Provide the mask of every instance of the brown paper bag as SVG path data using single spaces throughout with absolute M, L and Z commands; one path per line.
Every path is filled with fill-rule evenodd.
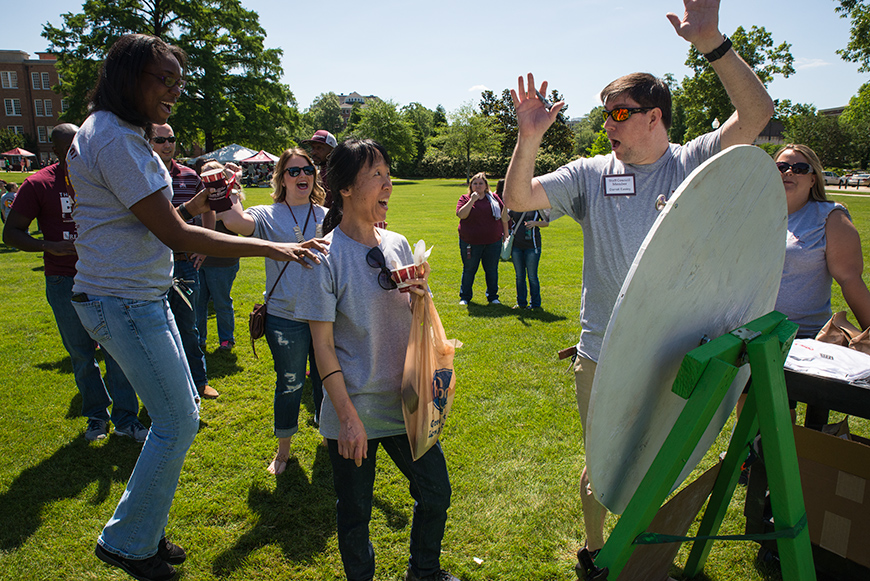
M 814 338 L 819 341 L 835 344 L 846 347 L 865 353 L 870 354 L 870 328 L 862 332 L 859 328 L 855 327 L 848 319 L 845 311 L 841 311 L 834 314 Z
M 412 324 L 405 361 L 402 384 L 402 408 L 413 459 L 418 460 L 436 443 L 444 426 L 454 399 L 456 376 L 453 368 L 454 350 L 462 345 L 457 339 L 448 340 L 431 297 L 427 294 L 412 301 Z

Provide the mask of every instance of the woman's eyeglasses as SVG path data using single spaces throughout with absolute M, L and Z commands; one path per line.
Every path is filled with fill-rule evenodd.
M 381 268 L 378 277 L 378 284 L 385 290 L 391 290 L 396 289 L 398 285 L 392 278 L 390 270 L 386 266 L 385 256 L 379 247 L 374 247 L 366 254 L 366 260 L 368 265 L 373 268 Z
M 804 162 L 798 162 L 794 164 L 790 164 L 786 162 L 777 162 L 776 165 L 781 173 L 785 173 L 791 168 L 792 173 L 798 175 L 803 175 L 813 173 L 811 165 Z
M 163 137 L 165 136 L 155 136 L 157 137 L 152 137 L 152 141 L 157 144 L 163 144 L 168 141 L 170 143 L 176 143 L 176 136 Z
M 314 166 L 309 165 L 302 167 L 289 167 L 284 169 L 284 172 L 288 173 L 291 177 L 295 177 L 299 176 L 301 172 L 304 172 L 306 176 L 311 176 L 315 174 L 316 170 Z
M 142 71 L 153 76 L 161 80 L 164 85 L 168 88 L 172 88 L 178 86 L 179 90 L 183 91 L 187 83 L 186 79 L 170 76 L 160 75 L 153 73 L 149 71 Z
M 622 122 L 628 120 L 632 114 L 639 112 L 645 112 L 651 110 L 653 107 L 640 107 L 638 108 L 617 108 L 610 111 L 605 110 L 602 112 L 605 123 L 610 116 L 615 122 Z

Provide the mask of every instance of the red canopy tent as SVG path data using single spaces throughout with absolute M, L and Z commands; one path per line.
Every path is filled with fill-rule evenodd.
M 248 158 L 241 160 L 240 164 L 241 163 L 274 163 L 278 161 L 279 157 L 273 155 L 261 149 L 257 154 Z
M 17 147 L 1 154 L 0 155 L 9 157 L 13 156 L 36 157 L 36 155 L 26 150 Z

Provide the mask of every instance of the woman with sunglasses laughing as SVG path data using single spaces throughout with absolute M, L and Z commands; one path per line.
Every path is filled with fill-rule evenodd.
M 329 157 L 327 176 L 334 201 L 324 222 L 325 240 L 330 241 L 330 255 L 324 256 L 319 276 L 302 275 L 304 289 L 297 302 L 297 316 L 309 320 L 316 353 L 328 398 L 324 397 L 320 429 L 328 444 L 337 501 L 337 533 L 346 576 L 349 581 L 370 581 L 375 573 L 374 550 L 369 538 L 377 449 L 382 447 L 407 479 L 415 502 L 406 580 L 449 581 L 457 579 L 440 568 L 440 552 L 451 492 L 445 459 L 439 443 L 414 462 L 405 428 L 400 394 L 405 358 L 411 327 L 411 301 L 420 300 L 426 291 L 429 268 L 428 262 L 419 267 L 408 294 L 399 291 L 388 270 L 414 263 L 411 249 L 405 237 L 375 226 L 385 220 L 392 192 L 389 155 L 382 146 L 371 140 L 349 140 L 337 145 Z
M 265 335 L 273 357 L 276 376 L 274 399 L 274 434 L 278 439 L 278 449 L 267 470 L 277 476 L 285 470 L 289 461 L 291 439 L 298 430 L 298 418 L 305 380 L 307 363 L 310 357 L 312 390 L 315 407 L 315 423 L 319 422 L 322 394 L 321 382 L 313 352 L 308 324 L 297 316 L 296 309 L 300 291 L 299 280 L 303 269 L 297 265 L 285 266 L 273 260 L 265 259 L 266 281 L 264 296 L 267 300 Z M 234 200 L 232 208 L 215 216 L 232 232 L 272 241 L 295 242 L 320 238 L 326 209 L 321 206 L 326 195 L 317 178 L 316 168 L 306 151 L 294 148 L 285 150 L 276 164 L 272 179 L 274 204 L 244 208 L 238 200 Z
M 831 299 L 832 280 L 837 280 L 844 298 L 863 329 L 870 326 L 870 292 L 862 279 L 863 257 L 859 235 L 845 207 L 826 198 L 822 165 L 815 152 L 805 144 L 787 144 L 773 156 L 781 173 L 787 199 L 788 217 L 788 232 L 783 276 L 775 308 L 800 325 L 798 338 L 813 338 L 832 316 Z

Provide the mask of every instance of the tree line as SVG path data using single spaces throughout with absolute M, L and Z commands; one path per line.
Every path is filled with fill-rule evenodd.
M 310 137 L 315 129 L 327 129 L 340 138 L 347 136 L 370 137 L 384 144 L 394 159 L 394 174 L 411 177 L 466 177 L 477 171 L 504 176 L 517 137 L 516 119 L 509 90 L 483 92 L 478 103 L 469 101 L 449 113 L 440 104 L 433 111 L 418 103 L 403 105 L 377 99 L 355 105 L 346 124 L 341 116 L 338 96 L 332 92 L 321 93 L 307 108 L 301 111 L 288 85 L 281 83 L 283 50 L 265 48 L 265 34 L 256 12 L 244 8 L 239 0 L 119 0 L 111 3 L 87 1 L 79 14 L 64 13 L 61 25 L 44 24 L 43 33 L 56 57 L 61 82 L 55 89 L 69 101 L 69 108 L 60 119 L 80 123 L 86 115 L 87 96 L 94 85 L 104 53 L 119 36 L 134 31 L 157 35 L 188 52 L 187 86 L 172 121 L 182 152 L 197 143 L 207 151 L 232 143 L 276 152 Z M 862 86 L 839 117 L 820 114 L 813 105 L 778 101 L 775 120 L 782 124 L 784 141 L 810 144 L 828 168 L 865 169 L 870 161 L 870 83 Z M 692 74 L 679 81 L 672 75 L 665 75 L 673 96 L 673 122 L 670 132 L 671 142 L 682 143 L 722 123 L 734 112 L 730 100 L 707 60 L 691 46 L 685 62 Z M 551 171 L 575 158 L 607 153 L 610 147 L 603 128 L 602 107 L 596 107 L 576 120 L 567 118 L 567 105 L 545 136 L 538 154 L 536 174 Z M 740 26 L 730 36 L 734 47 L 766 86 L 777 76 L 788 77 L 795 73 L 789 42 L 776 43 L 763 27 L 753 26 L 747 30 Z M 837 52 L 845 61 L 858 63 L 860 72 L 870 71 L 870 7 L 867 0 L 835 0 L 835 11 L 852 22 L 847 47 Z M 21 136 L 0 134 L 0 142 L 11 147 L 26 145 Z M 547 96 L 553 103 L 564 98 L 555 88 Z M 772 153 L 778 146 L 764 145 Z

